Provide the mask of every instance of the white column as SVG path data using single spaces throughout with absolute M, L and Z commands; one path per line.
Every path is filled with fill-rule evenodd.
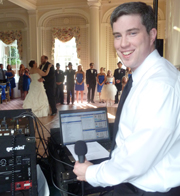
M 99 73 L 99 66 L 100 68 L 99 61 L 99 10 L 100 4 L 101 6 L 100 0 L 88 0 L 88 4 L 90 8 L 90 62 L 92 62 L 94 63 L 94 67 L 98 70 Z
M 180 14 L 179 10 L 180 6 L 180 1 L 178 0 L 166 0 L 166 29 L 165 48 L 165 55 L 168 60 L 174 65 L 178 67 L 180 67 L 180 57 L 179 53 L 180 49 L 180 32 L 172 28 L 176 25 L 179 29 L 180 27 Z
M 35 11 L 28 11 L 29 17 L 29 49 L 30 59 L 35 59 L 33 60 L 37 61 L 37 42 L 38 44 L 37 39 L 37 12 Z
M 40 64 L 40 58 L 43 54 L 43 45 L 44 31 L 44 27 L 37 27 L 37 56 L 38 60 L 37 58 L 37 63 Z

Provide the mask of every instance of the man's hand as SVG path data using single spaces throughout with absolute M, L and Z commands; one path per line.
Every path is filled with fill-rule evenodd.
M 73 172 L 77 175 L 77 180 L 82 181 L 86 181 L 85 177 L 86 171 L 89 166 L 94 165 L 92 163 L 86 160 L 85 161 L 84 163 L 79 163 L 78 161 L 75 163 Z
M 40 82 L 43 82 L 44 80 L 45 79 L 41 78 L 37 80 Z
M 120 83 L 120 80 L 116 80 L 116 83 Z

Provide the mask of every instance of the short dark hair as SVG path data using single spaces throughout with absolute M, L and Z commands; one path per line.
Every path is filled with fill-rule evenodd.
M 58 63 L 56 63 L 56 68 L 57 66 L 60 67 L 60 64 Z
M 29 65 L 32 69 L 33 65 L 34 63 L 35 65 L 35 60 L 31 60 L 29 63 Z
M 90 66 L 94 65 L 94 63 L 90 63 Z
M 117 66 L 120 62 L 121 65 L 122 63 L 120 60 L 117 64 Z
M 156 28 L 155 21 L 155 15 L 153 10 L 151 6 L 147 5 L 146 3 L 140 2 L 128 2 L 130 3 L 126 3 L 119 5 L 121 6 L 116 7 L 111 15 L 110 21 L 112 29 L 113 27 L 113 23 L 117 21 L 119 17 L 123 16 L 124 15 L 140 15 L 141 19 L 142 19 L 142 23 L 146 28 L 147 33 L 150 34 L 148 33 L 152 30 L 150 29 Z
M 48 56 L 44 55 L 44 57 L 47 61 L 48 60 Z
M 68 66 L 72 66 L 72 63 L 70 62 L 69 61 Z

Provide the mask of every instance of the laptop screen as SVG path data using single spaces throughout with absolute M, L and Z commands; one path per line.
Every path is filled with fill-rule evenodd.
M 110 139 L 108 122 L 107 115 L 107 110 L 104 106 L 103 108 L 83 109 L 75 110 L 71 110 L 59 111 L 60 127 L 62 145 L 74 144 L 75 142 L 79 140 L 88 141 L 97 141 L 108 140 Z

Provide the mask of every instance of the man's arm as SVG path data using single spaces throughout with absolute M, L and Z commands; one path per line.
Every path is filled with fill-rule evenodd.
M 88 70 L 86 70 L 86 84 L 89 85 L 89 77 Z
M 89 165 L 89 163 L 84 163 L 81 169 L 81 164 L 76 164 L 75 172 L 82 169 L 82 173 L 77 173 L 79 179 L 85 180 L 93 186 L 110 186 L 119 184 L 125 182 L 132 182 L 138 178 L 141 178 L 145 175 L 151 175 L 147 172 L 152 171 L 156 172 L 157 164 L 162 161 L 174 144 L 177 139 L 179 133 L 173 133 L 180 130 L 180 126 L 177 122 L 176 119 L 180 117 L 179 111 L 180 105 L 179 97 L 175 95 L 172 88 L 166 85 L 151 83 L 152 84 L 147 83 L 146 87 L 141 94 L 132 94 L 130 99 L 129 96 L 124 104 L 121 116 L 121 121 L 116 138 L 116 144 L 117 146 L 113 151 L 111 159 L 100 164 L 96 165 Z M 129 113 L 128 108 L 130 108 Z M 179 126 L 179 129 L 176 127 Z

